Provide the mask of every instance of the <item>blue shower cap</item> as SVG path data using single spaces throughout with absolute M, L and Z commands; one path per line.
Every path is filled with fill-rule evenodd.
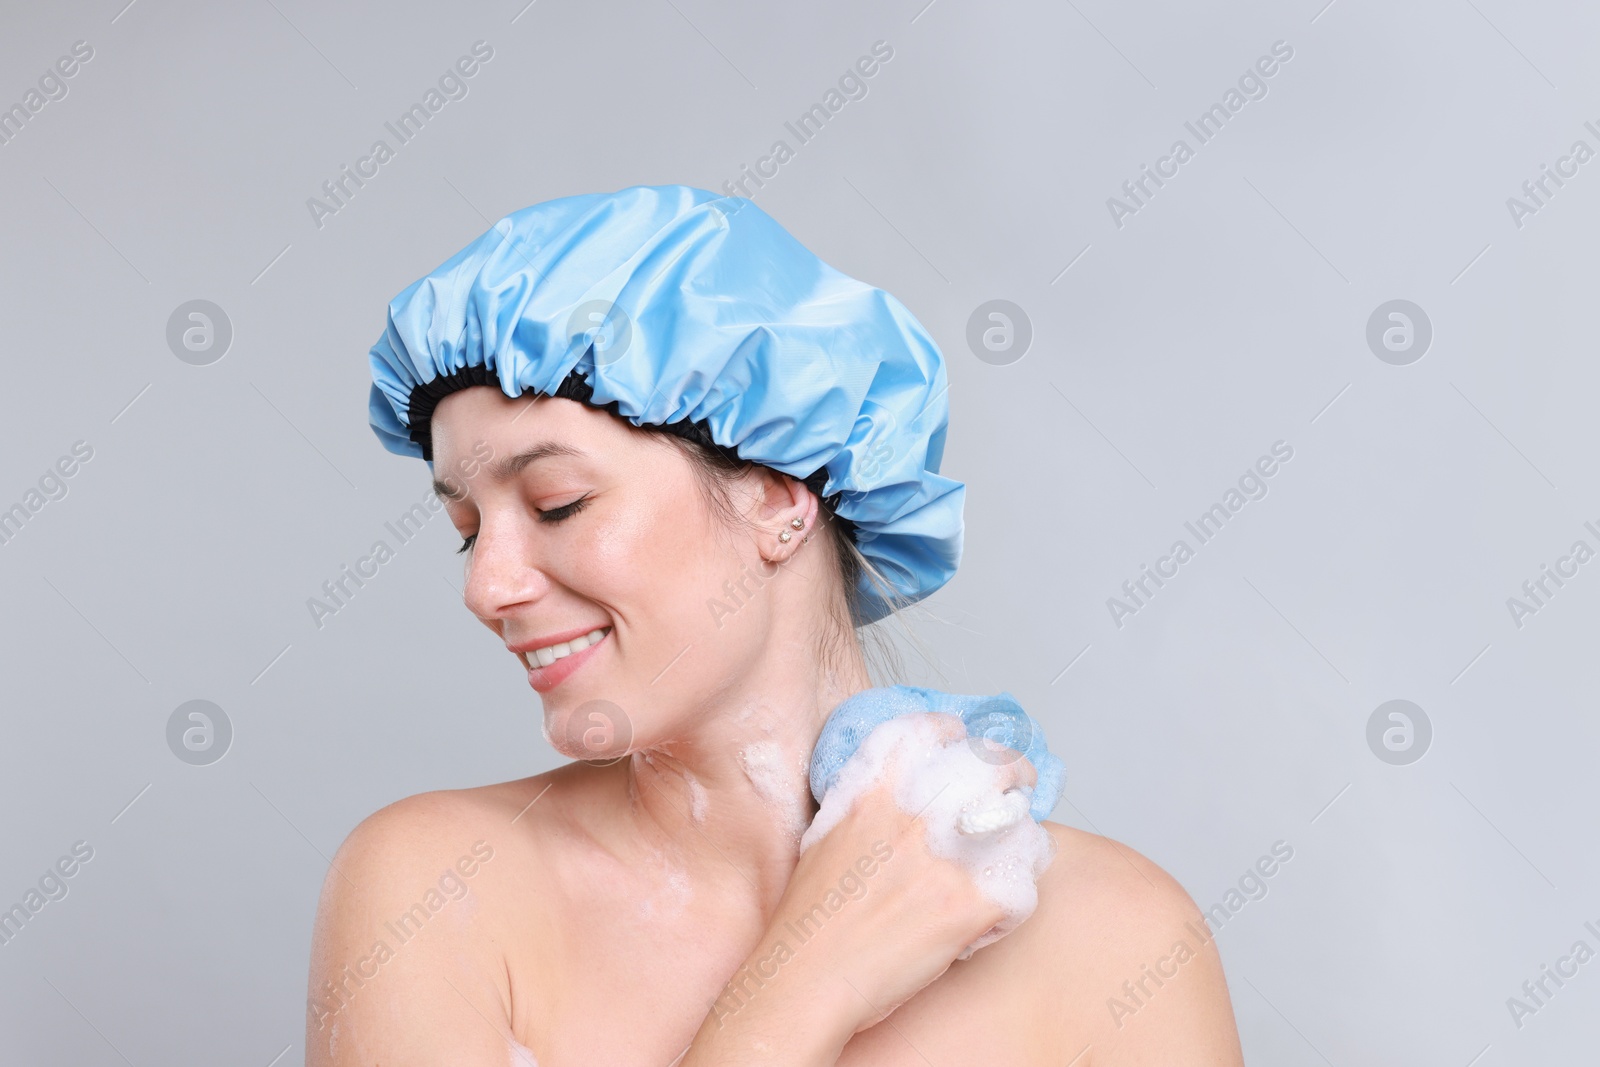
M 559 198 L 512 213 L 389 303 L 387 329 L 371 350 L 370 423 L 387 450 L 433 462 L 428 420 L 441 397 L 472 385 L 498 385 L 505 395 L 565 396 L 611 411 L 638 425 L 654 425 L 804 481 L 845 521 L 861 551 L 905 602 L 916 602 L 948 582 L 961 558 L 965 485 L 939 474 L 948 420 L 946 371 L 940 351 L 925 329 L 895 297 L 827 266 L 753 202 L 680 184 Z M 864 572 L 859 581 L 858 621 L 878 621 L 893 609 Z

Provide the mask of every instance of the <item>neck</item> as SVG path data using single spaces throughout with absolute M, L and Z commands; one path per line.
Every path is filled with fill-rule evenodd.
M 852 640 L 847 669 L 830 671 L 810 657 L 770 657 L 770 670 L 751 683 L 718 695 L 712 704 L 700 708 L 692 733 L 636 752 L 619 765 L 632 810 L 647 843 L 670 850 L 709 879 L 730 879 L 735 892 L 753 891 L 763 910 L 775 906 L 798 861 L 800 837 L 818 809 L 809 786 L 810 758 L 824 722 L 836 706 L 851 695 L 872 686 L 863 661 Z

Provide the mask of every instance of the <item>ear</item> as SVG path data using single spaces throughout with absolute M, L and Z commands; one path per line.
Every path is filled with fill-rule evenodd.
M 819 508 L 816 496 L 799 480 L 767 468 L 759 468 L 761 479 L 756 511 L 758 546 L 761 555 L 768 561 L 780 564 L 787 563 L 809 538 L 816 526 Z M 798 528 L 793 523 L 797 518 L 802 523 Z

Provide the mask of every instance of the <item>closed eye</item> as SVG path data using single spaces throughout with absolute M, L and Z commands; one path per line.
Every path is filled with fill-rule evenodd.
M 539 513 L 539 521 L 545 523 L 558 523 L 576 514 L 587 506 L 588 494 L 566 505 Z
M 539 512 L 539 521 L 543 523 L 559 523 L 575 515 L 587 506 L 588 494 L 560 507 Z M 475 543 L 478 534 L 474 534 L 465 538 L 456 554 L 463 554 L 471 550 Z

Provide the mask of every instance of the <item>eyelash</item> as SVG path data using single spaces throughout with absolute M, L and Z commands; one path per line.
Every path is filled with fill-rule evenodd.
M 587 506 L 588 494 L 570 503 L 560 507 L 540 512 L 539 521 L 545 523 L 559 523 L 575 515 Z M 465 538 L 457 554 L 467 553 L 475 543 L 477 535 L 473 534 Z

